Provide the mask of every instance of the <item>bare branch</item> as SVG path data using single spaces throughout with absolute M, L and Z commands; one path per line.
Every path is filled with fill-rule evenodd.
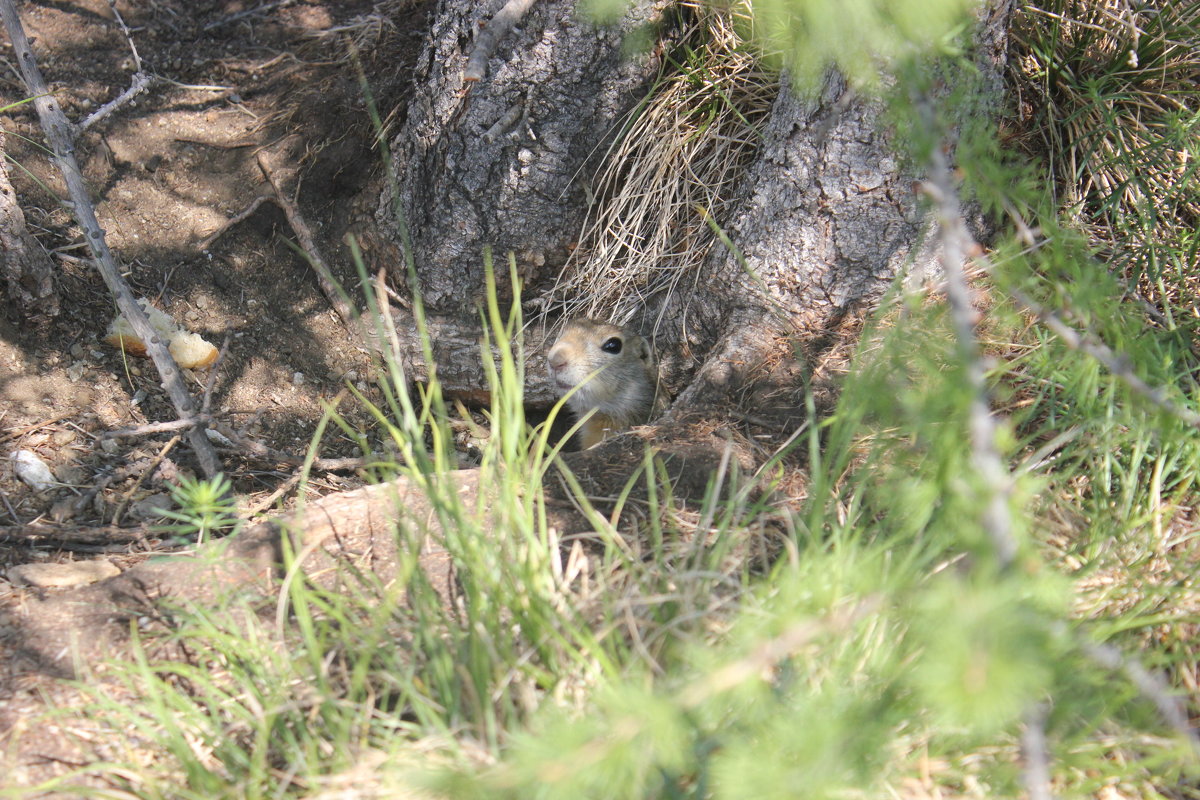
M 936 147 L 930 158 L 930 179 L 924 188 L 936 204 L 943 246 L 942 264 L 946 275 L 946 289 L 962 355 L 966 361 L 969 380 L 975 392 L 971 410 L 972 442 L 975 464 L 993 490 L 984 522 L 1003 560 L 1010 564 L 1016 550 L 1005 498 L 1010 486 L 1007 473 L 995 447 L 995 424 L 987 405 L 986 375 L 974 336 L 974 312 L 962 266 L 968 251 L 986 265 L 981 248 L 973 241 L 962 219 L 945 153 Z M 1191 425 L 1200 427 L 1200 415 L 1172 403 L 1161 389 L 1152 388 L 1134 374 L 1128 363 L 1104 344 L 1079 334 L 1056 315 L 1014 288 L 1009 292 L 1072 348 L 1090 354 L 1142 396 Z M 1124 671 L 1141 694 L 1151 701 L 1165 720 L 1188 741 L 1194 752 L 1200 756 L 1200 733 L 1193 729 L 1181 704 L 1160 677 L 1110 645 L 1084 642 L 1081 649 L 1092 659 L 1108 669 Z M 1044 728 L 1045 709 L 1039 706 L 1028 710 L 1022 742 L 1028 760 L 1025 778 L 1031 800 L 1047 800 L 1051 797 Z M 932 127 L 932 109 L 922 101 L 922 109 Z
M 179 368 L 168 351 L 166 344 L 155 330 L 124 279 L 107 244 L 75 155 L 74 129 L 50 92 L 40 71 L 12 0 L 0 0 L 0 14 L 14 48 L 21 74 L 30 92 L 42 126 L 66 184 L 73 214 L 80 226 L 97 267 L 120 311 L 147 347 L 147 352 L 161 377 L 162 383 L 180 419 L 191 419 L 195 413 L 195 405 L 183 381 Z M 206 476 L 213 477 L 221 472 L 221 465 L 215 450 L 205 434 L 203 423 L 199 423 L 188 432 L 189 442 Z
M 199 242 L 196 246 L 198 250 L 203 251 L 208 250 L 215 242 L 219 238 L 232 227 L 248 218 L 266 201 L 272 199 L 270 195 L 259 195 L 244 209 L 229 219 L 216 230 Z
M 103 432 L 100 437 L 102 439 L 133 438 L 155 434 L 185 430 L 200 422 L 208 424 L 213 421 L 210 416 L 202 414 L 191 418 L 158 423 L 153 423 Z
M 219 422 L 207 413 L 201 413 L 188 420 L 178 420 L 160 423 L 155 423 L 108 431 L 101 434 L 101 439 L 131 438 L 186 430 L 202 423 L 210 430 L 222 437 L 238 451 L 247 456 L 277 463 L 299 466 L 305 463 L 305 458 L 274 449 L 239 434 L 229 426 Z M 313 461 L 313 468 L 318 471 L 352 470 L 365 467 L 369 462 L 368 458 L 354 457 L 340 458 L 318 458 Z
M 1081 334 L 1066 323 L 1053 311 L 1042 306 L 1020 290 L 1013 288 L 1008 291 L 1016 300 L 1060 338 L 1068 348 L 1086 353 L 1094 358 L 1136 393 L 1158 407 L 1193 427 L 1200 428 L 1200 414 L 1181 406 L 1169 399 L 1165 390 L 1160 387 L 1152 387 L 1134 373 L 1129 359 L 1116 353 L 1103 342 L 1085 333 Z
M 1142 695 L 1151 701 L 1168 724 L 1187 740 L 1196 756 L 1200 756 L 1200 732 L 1191 726 L 1187 714 L 1178 698 L 1172 694 L 1170 688 L 1159 675 L 1149 670 L 1136 660 L 1127 657 L 1112 645 L 1084 641 L 1083 651 L 1096 662 L 1107 669 L 1124 672 Z
M 1026 715 L 1025 722 L 1021 737 L 1021 748 L 1025 759 L 1024 780 L 1029 800 L 1052 800 L 1050 765 L 1045 728 L 1047 710 L 1044 705 L 1039 704 L 1031 708 Z
M 463 81 L 472 82 L 481 80 L 487 74 L 487 62 L 504 36 L 525 14 L 533 4 L 534 0 L 510 0 L 501 8 L 477 35 L 464 72 Z
M 77 525 L 54 526 L 44 524 L 34 525 L 0 526 L 0 544 L 43 547 L 51 546 L 64 549 L 73 549 L 68 545 L 77 544 L 93 546 L 107 546 L 120 545 L 121 549 L 127 549 L 131 545 L 144 543 L 162 536 L 148 527 L 121 528 L 112 526 L 84 527 Z
M 1007 502 L 1011 488 L 1011 479 L 996 446 L 997 427 L 990 408 L 985 369 L 974 334 L 976 315 L 964 273 L 964 263 L 968 253 L 978 249 L 964 223 L 946 154 L 940 147 L 934 147 L 930 156 L 929 179 L 924 185 L 924 190 L 934 202 L 942 247 L 941 262 L 946 279 L 947 296 L 969 385 L 973 393 L 969 413 L 970 434 L 973 462 L 984 482 L 988 495 L 981 522 L 992 541 L 1001 566 L 1008 567 L 1016 557 L 1017 547 Z M 920 100 L 921 107 L 933 130 L 933 113 L 927 100 Z
M 143 65 L 131 33 L 116 5 L 115 0 L 108 0 L 108 5 L 123 33 L 130 48 L 134 63 L 135 70 L 138 75 L 143 74 Z
M 130 86 L 116 98 L 101 106 L 76 127 L 76 136 L 101 121 L 126 104 L 150 86 L 163 80 L 144 72 L 143 64 L 131 33 L 116 5 L 115 0 L 108 0 L 109 7 L 121 29 L 129 46 L 134 62 L 135 73 L 131 80 Z

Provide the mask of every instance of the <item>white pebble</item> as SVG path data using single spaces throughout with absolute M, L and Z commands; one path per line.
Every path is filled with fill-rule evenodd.
M 10 454 L 16 475 L 36 491 L 40 492 L 48 489 L 55 485 L 56 481 L 49 467 L 41 458 L 31 451 L 27 450 L 18 450 Z

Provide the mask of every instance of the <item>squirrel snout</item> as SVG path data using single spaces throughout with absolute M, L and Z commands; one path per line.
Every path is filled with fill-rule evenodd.
M 548 369 L 552 377 L 557 377 L 559 373 L 567 368 L 570 364 L 569 349 L 558 344 L 547 353 L 547 363 Z

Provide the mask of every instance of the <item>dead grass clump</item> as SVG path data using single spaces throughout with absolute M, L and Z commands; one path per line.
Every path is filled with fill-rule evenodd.
M 1200 183 L 1197 179 L 1200 133 L 1200 4 L 1189 2 L 1153 2 L 1137 5 L 1111 0 L 1041 0 L 1023 5 L 1013 21 L 1013 84 L 1029 143 L 1046 159 L 1065 208 L 1078 218 L 1101 249 L 1152 302 L 1195 313 L 1200 264 L 1195 230 L 1200 218 Z
M 580 314 L 627 321 L 651 299 L 701 277 L 700 267 L 715 239 L 706 218 L 723 222 L 737 181 L 756 150 L 759 127 L 778 92 L 778 76 L 763 69 L 755 52 L 739 33 L 749 16 L 749 2 L 738 2 L 721 11 L 703 4 L 689 5 L 697 18 L 686 44 L 671 59 L 672 70 L 663 76 L 646 100 L 636 108 L 604 159 L 594 185 L 595 198 L 578 245 L 550 296 L 550 305 L 570 315 Z

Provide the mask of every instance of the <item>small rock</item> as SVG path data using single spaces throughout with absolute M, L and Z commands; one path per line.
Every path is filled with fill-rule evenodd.
M 56 501 L 52 506 L 49 513 L 51 518 L 57 522 L 65 522 L 75 517 L 82 510 L 80 506 L 80 498 L 73 495 L 69 495 Z
M 79 486 L 84 484 L 88 479 L 88 470 L 80 464 L 74 463 L 65 463 L 54 468 L 53 472 L 59 483 L 74 486 Z
M 292 383 L 297 386 L 303 385 L 305 378 L 304 374 L 298 371 L 293 373 L 292 378 Z
M 73 358 L 82 359 L 85 353 L 85 348 L 81 343 L 77 342 L 71 346 L 69 352 Z
M 172 500 L 170 495 L 166 493 L 159 493 L 150 495 L 132 504 L 129 511 L 130 515 L 137 519 L 145 521 L 156 521 L 164 518 L 163 512 L 170 509 L 172 505 Z
M 67 368 L 66 373 L 69 381 L 76 384 L 84 375 L 86 368 L 86 364 L 82 361 L 75 361 Z
M 64 447 L 73 443 L 78 438 L 78 434 L 73 430 L 65 428 L 57 431 L 51 436 L 51 440 L 54 445 L 58 447 Z
M 216 444 L 227 447 L 234 447 L 234 443 L 227 437 L 218 431 L 211 428 L 205 428 L 205 434 L 209 440 Z
M 120 574 L 120 569 L 110 562 L 105 560 L 61 563 L 33 564 L 25 564 L 12 567 L 8 570 L 8 578 L 15 584 L 32 586 L 40 588 L 60 588 L 90 584 Z
M 38 456 L 30 450 L 18 450 L 10 454 L 16 475 L 33 489 L 39 492 L 47 490 L 55 484 L 55 479 L 48 465 Z
M 116 439 L 110 438 L 102 438 L 100 441 L 100 448 L 106 455 L 113 455 L 117 453 L 119 449 L 119 445 Z

